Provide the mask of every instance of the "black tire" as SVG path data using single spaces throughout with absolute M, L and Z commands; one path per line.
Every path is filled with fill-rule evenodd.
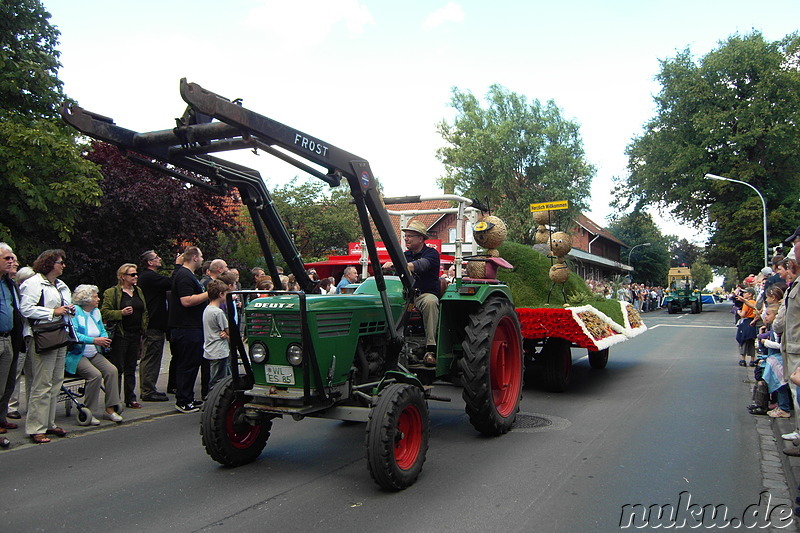
M 692 314 L 696 314 L 700 313 L 700 309 L 699 304 L 697 301 L 693 301 L 691 304 L 691 312 Z
M 428 448 L 430 427 L 428 408 L 422 390 L 412 384 L 394 383 L 384 388 L 378 396 L 375 406 L 371 409 L 366 429 L 365 447 L 369 472 L 373 480 L 384 489 L 398 491 L 411 486 L 416 480 L 422 469 Z
M 82 406 L 78 408 L 75 416 L 76 418 L 76 423 L 81 426 L 85 426 L 89 425 L 93 417 L 92 413 L 86 406 Z
M 521 332 L 518 317 L 512 304 L 504 298 L 489 298 L 478 311 L 470 315 L 466 329 L 462 356 L 458 361 L 463 389 L 462 396 L 465 402 L 465 409 L 474 428 L 484 435 L 495 436 L 507 433 L 511 428 L 515 420 L 522 394 L 524 367 Z
M 552 337 L 547 339 L 541 353 L 540 357 L 543 363 L 543 371 L 544 385 L 547 390 L 551 392 L 565 392 L 568 388 L 571 377 L 572 365 L 572 361 L 571 350 L 569 341 L 559 338 Z
M 235 467 L 254 461 L 262 452 L 270 435 L 272 420 L 267 420 L 255 424 L 245 418 L 244 404 L 246 403 L 243 398 L 238 398 L 233 388 L 232 377 L 228 376 L 218 383 L 210 392 L 201 414 L 201 430 L 202 442 L 208 454 L 216 461 L 226 466 Z
M 588 357 L 591 369 L 604 369 L 607 365 L 609 354 L 609 349 L 607 348 L 602 350 L 596 351 L 588 351 Z

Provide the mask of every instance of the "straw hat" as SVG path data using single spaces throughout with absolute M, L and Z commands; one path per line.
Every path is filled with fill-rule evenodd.
M 409 222 L 407 227 L 401 228 L 401 231 L 410 231 L 415 232 L 422 235 L 425 239 L 429 238 L 428 231 L 424 224 L 416 220 Z

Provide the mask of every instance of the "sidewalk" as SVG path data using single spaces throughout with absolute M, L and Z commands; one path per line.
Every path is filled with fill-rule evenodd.
M 56 413 L 56 425 L 64 429 L 68 432 L 67 438 L 74 435 L 84 434 L 93 431 L 110 429 L 115 426 L 126 425 L 158 417 L 170 415 L 183 415 L 175 409 L 175 400 L 174 395 L 168 394 L 169 400 L 164 402 L 145 402 L 139 399 L 142 409 L 134 409 L 126 408 L 120 413 L 124 420 L 120 424 L 101 418 L 102 413 L 92 413 L 101 423 L 97 426 L 82 426 L 77 423 L 76 415 L 77 409 L 74 404 L 69 400 L 59 402 Z M 51 435 L 52 442 L 48 444 L 34 444 L 25 432 L 25 417 L 27 406 L 25 400 L 24 377 L 20 397 L 22 419 L 18 420 L 9 419 L 8 421 L 19 425 L 19 429 L 9 430 L 5 435 L 11 442 L 11 447 L 7 449 L 0 449 L 0 458 L 5 453 L 18 449 L 26 448 L 30 446 L 49 446 L 62 439 Z M 166 343 L 162 359 L 160 372 L 157 387 L 159 391 L 166 392 L 167 388 L 168 370 L 171 357 L 168 343 Z M 195 397 L 200 400 L 200 379 L 196 382 Z M 70 417 L 66 414 L 66 403 L 71 403 L 71 410 Z M 139 393 L 139 380 L 137 367 L 137 384 L 136 391 L 138 399 Z M 199 416 L 196 412 L 187 416 Z M 83 402 L 84 398 L 79 398 L 78 402 Z

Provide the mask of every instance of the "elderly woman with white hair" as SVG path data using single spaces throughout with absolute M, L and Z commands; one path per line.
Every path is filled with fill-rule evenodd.
M 79 285 L 73 293 L 73 303 L 77 306 L 73 324 L 78 340 L 81 342 L 66 355 L 66 371 L 72 374 L 77 374 L 85 379 L 85 390 L 86 406 L 93 414 L 90 425 L 99 425 L 100 421 L 93 415 L 100 412 L 100 401 L 101 383 L 105 390 L 105 397 L 103 418 L 116 422 L 122 422 L 123 418 L 115 411 L 120 401 L 118 369 L 103 355 L 103 351 L 111 347 L 111 340 L 106 332 L 98 306 L 99 302 L 99 289 L 93 285 Z

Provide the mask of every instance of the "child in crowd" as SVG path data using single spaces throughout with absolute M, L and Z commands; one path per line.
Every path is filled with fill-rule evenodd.
M 756 311 L 755 290 L 751 287 L 746 287 L 741 295 L 736 296 L 736 299 L 742 303 L 742 308 L 738 311 L 739 321 L 737 325 L 737 332 L 736 339 L 739 345 L 740 359 L 739 366 L 747 366 L 746 358 L 748 355 L 750 359 L 749 363 L 751 367 L 756 367 L 755 356 L 755 339 L 758 333 L 757 327 L 752 323 L 756 317 Z
M 203 313 L 204 353 L 204 358 L 210 361 L 210 372 L 209 391 L 219 381 L 230 374 L 228 358 L 229 354 L 228 340 L 229 336 L 227 316 L 221 308 L 225 302 L 228 286 L 222 280 L 212 280 L 207 287 L 209 302 Z

